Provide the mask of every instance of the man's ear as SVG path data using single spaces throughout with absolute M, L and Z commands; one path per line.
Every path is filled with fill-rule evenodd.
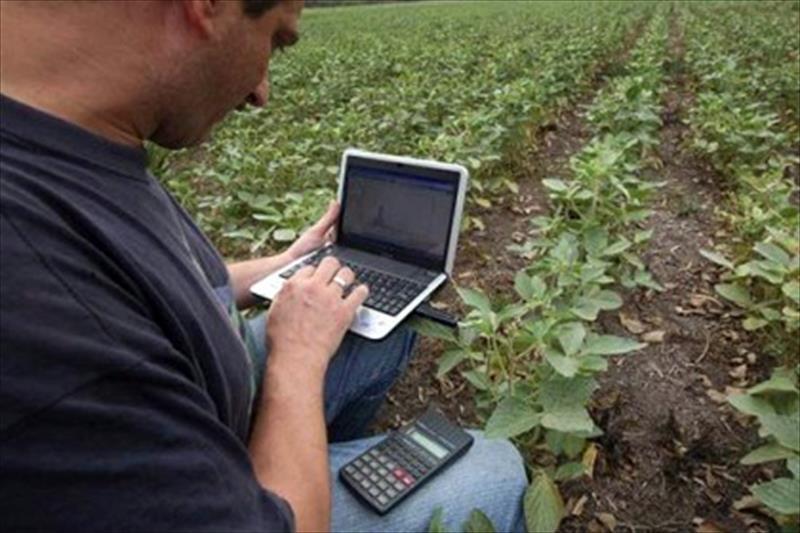
M 220 9 L 221 0 L 180 0 L 181 7 L 186 20 L 192 31 L 196 32 L 203 37 L 207 37 L 213 34 Z

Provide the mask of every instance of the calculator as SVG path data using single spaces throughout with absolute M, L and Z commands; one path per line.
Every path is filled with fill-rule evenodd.
M 462 455 L 470 448 L 474 440 L 471 435 L 448 420 L 436 408 L 429 408 L 423 415 L 413 422 L 397 431 L 392 432 L 383 440 L 341 468 L 339 474 L 344 484 L 377 513 L 383 515 Z

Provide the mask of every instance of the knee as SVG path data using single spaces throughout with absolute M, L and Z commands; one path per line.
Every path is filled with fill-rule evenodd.
M 510 492 L 522 492 L 527 486 L 528 481 L 523 458 L 515 446 L 508 439 L 487 439 L 482 432 L 470 432 L 476 440 L 473 444 L 476 462 L 474 466 L 486 480 L 495 485 L 501 486 Z

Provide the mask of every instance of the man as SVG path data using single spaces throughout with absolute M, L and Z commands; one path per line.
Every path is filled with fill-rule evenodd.
M 188 216 L 146 171 L 144 139 L 173 149 L 198 144 L 228 111 L 243 104 L 264 106 L 268 96 L 267 64 L 273 51 L 296 42 L 302 2 L 287 0 L 166 0 L 153 2 L 3 1 L 0 5 L 0 129 L 1 211 L 0 450 L 2 454 L 1 521 L 8 530 L 142 531 L 383 530 L 424 530 L 437 505 L 458 525 L 474 506 L 484 509 L 500 529 L 520 528 L 520 497 L 526 480 L 520 457 L 507 442 L 478 439 L 469 455 L 385 518 L 378 517 L 354 499 L 334 477 L 339 467 L 376 441 L 360 438 L 384 395 L 410 357 L 414 336 L 403 330 L 378 345 L 344 335 L 369 288 L 360 286 L 344 299 L 341 286 L 354 282 L 353 273 L 332 259 L 297 273 L 272 304 L 268 323 L 243 324 L 237 311 L 253 304 L 247 288 L 254 281 L 324 242 L 337 217 L 336 204 L 284 254 L 227 266 Z

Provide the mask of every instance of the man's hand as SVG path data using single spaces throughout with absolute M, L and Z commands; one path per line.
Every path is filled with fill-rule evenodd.
M 285 266 L 291 262 L 322 246 L 333 239 L 334 227 L 339 215 L 339 204 L 332 201 L 327 211 L 313 226 L 307 230 L 285 251 L 279 255 L 235 263 L 227 266 L 238 309 L 245 309 L 255 304 L 256 301 L 249 291 L 251 285 L 273 272 Z
M 335 258 L 325 258 L 316 270 L 310 266 L 302 269 L 285 283 L 272 305 L 267 330 L 270 350 L 261 399 L 249 446 L 255 472 L 263 486 L 281 495 L 292 505 L 297 521 L 297 530 L 322 531 L 330 528 L 330 482 L 327 455 L 327 442 L 324 417 L 323 385 L 328 363 L 352 321 L 359 306 L 368 296 L 368 289 L 362 284 L 343 299 L 344 287 L 354 282 L 354 273 L 347 268 L 342 268 Z
M 341 268 L 337 259 L 329 257 L 323 260 L 316 270 L 310 266 L 302 269 L 289 279 L 276 297 L 270 311 L 268 334 L 270 350 L 270 365 L 288 366 L 297 372 L 311 371 L 316 378 L 323 379 L 329 360 L 341 342 L 359 307 L 368 296 L 368 289 L 363 285 L 356 287 L 345 299 L 343 285 L 348 286 L 356 280 L 350 268 Z
M 332 201 L 329 206 L 325 214 L 312 226 L 303 233 L 288 249 L 287 253 L 292 259 L 296 259 L 316 249 L 333 240 L 334 227 L 338 219 L 340 210 L 340 206 L 338 202 Z

